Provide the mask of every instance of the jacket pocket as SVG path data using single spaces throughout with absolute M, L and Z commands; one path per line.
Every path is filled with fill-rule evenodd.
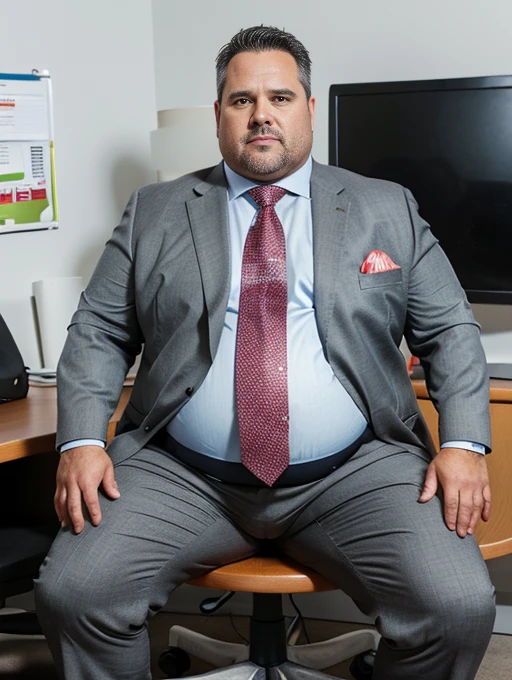
M 402 269 L 395 269 L 387 271 L 369 274 L 358 273 L 360 289 L 366 289 L 399 284 L 402 282 Z
M 403 419 L 403 422 L 409 429 L 413 429 L 415 423 L 418 418 L 418 413 L 415 413 Z

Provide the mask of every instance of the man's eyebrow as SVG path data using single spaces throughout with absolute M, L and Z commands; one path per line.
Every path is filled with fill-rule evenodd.
M 228 96 L 228 102 L 232 102 L 240 98 L 251 98 L 255 95 L 249 90 L 240 90 L 232 92 Z M 269 89 L 269 93 L 276 96 L 287 96 L 294 99 L 297 95 L 295 92 L 287 88 Z
M 285 88 L 280 88 L 282 89 L 276 89 L 270 90 L 271 93 L 275 95 L 289 96 L 289 97 L 293 98 L 297 96 L 295 92 L 289 89 Z
M 229 102 L 233 101 L 239 98 L 250 98 L 252 95 L 251 91 L 247 90 L 238 90 L 240 91 L 235 91 L 229 94 L 228 99 Z

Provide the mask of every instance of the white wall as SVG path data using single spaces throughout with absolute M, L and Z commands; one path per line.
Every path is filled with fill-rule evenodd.
M 82 275 L 87 282 L 104 244 L 116 223 L 131 192 L 154 178 L 150 163 L 149 132 L 156 127 L 151 0 L 89 0 L 84 4 L 63 0 L 3 2 L 1 13 L 0 72 L 26 73 L 35 68 L 48 68 L 53 78 L 57 184 L 61 228 L 55 231 L 0 235 L 0 311 L 14 335 L 27 365 L 36 368 L 40 366 L 30 299 L 32 282 L 46 277 Z
M 313 92 L 317 98 L 317 115 L 313 153 L 318 161 L 328 162 L 328 91 L 331 84 L 342 83 L 481 76 L 512 73 L 512 51 L 510 43 L 510 27 L 512 23 L 512 3 L 508 0 L 385 0 L 307 0 L 282 0 L 269 7 L 237 0 L 218 0 L 214 2 L 177 3 L 172 0 L 153 0 L 153 11 L 157 110 L 207 104 L 215 100 L 214 60 L 218 51 L 239 29 L 263 23 L 278 26 L 295 34 L 308 47 L 313 63 Z M 483 339 L 489 361 L 500 362 L 512 361 L 512 306 L 474 305 L 474 312 L 484 331 Z M 498 590 L 510 591 L 511 558 L 502 558 L 488 563 Z M 332 596 L 327 604 L 320 598 L 315 599 L 310 615 L 333 616 Z M 501 608 L 497 630 L 512 632 L 511 607 Z M 353 619 L 353 611 L 340 595 L 337 609 Z M 171 604 L 180 609 L 186 601 L 182 590 L 171 597 Z
M 235 0 L 220 0 L 216 2 L 176 3 L 171 0 L 153 0 L 155 49 L 156 99 L 158 109 L 208 104 L 215 100 L 214 60 L 218 51 L 239 29 L 263 23 L 277 26 L 295 34 L 309 50 L 313 63 L 313 92 L 317 98 L 317 114 L 313 152 L 318 161 L 328 162 L 328 93 L 330 84 L 345 83 L 480 76 L 512 73 L 512 50 L 510 46 L 510 26 L 512 22 L 512 3 L 508 0 L 434 0 L 427 3 L 419 0 L 319 0 L 282 0 L 269 8 Z M 490 362 L 512 361 L 512 306 L 474 305 L 475 314 L 484 331 L 483 342 Z

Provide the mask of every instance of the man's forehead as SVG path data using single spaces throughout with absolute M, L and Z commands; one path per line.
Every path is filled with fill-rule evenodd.
M 246 77 L 262 75 L 268 74 L 269 75 L 285 74 L 298 79 L 298 66 L 293 56 L 287 52 L 282 51 L 272 50 L 273 51 L 249 52 L 241 52 L 234 56 L 230 61 L 227 68 L 227 78 Z
M 244 91 L 249 92 L 256 88 L 260 89 L 263 82 L 269 90 L 287 89 L 297 93 L 300 84 L 298 66 L 293 56 L 287 52 L 274 50 L 261 52 L 241 52 L 231 59 L 228 65 L 226 77 L 226 87 L 225 94 L 229 95 L 235 91 Z

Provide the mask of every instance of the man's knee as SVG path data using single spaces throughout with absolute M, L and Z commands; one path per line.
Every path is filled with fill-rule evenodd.
M 463 583 L 459 589 L 451 588 L 445 592 L 439 592 L 439 598 L 442 603 L 442 612 L 444 624 L 445 635 L 454 641 L 459 640 L 463 645 L 476 640 L 488 639 L 492 633 L 496 612 L 494 588 L 488 578 L 481 578 L 469 586 Z
M 130 598 L 126 597 L 126 580 L 120 572 L 105 565 L 98 564 L 92 573 L 85 574 L 75 569 L 70 563 L 62 563 L 50 556 L 42 565 L 39 577 L 34 583 L 36 608 L 44 631 L 49 626 L 57 626 L 68 630 L 79 629 L 86 625 L 110 631 L 114 634 L 123 635 L 143 626 L 145 622 L 147 609 L 137 596 L 135 587 Z

